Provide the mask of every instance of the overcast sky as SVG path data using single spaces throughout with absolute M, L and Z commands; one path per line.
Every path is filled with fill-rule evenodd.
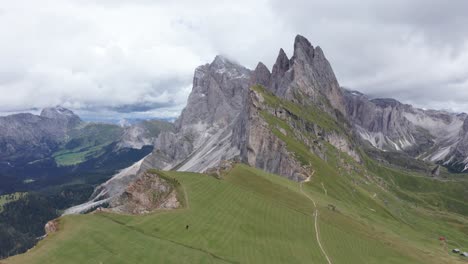
M 365 0 L 322 1 L 308 0 L 248 0 L 226 1 L 219 0 L 177 1 L 135 0 L 18 0 L 12 1 L 0 0 L 0 112 L 4 112 L 61 105 L 89 114 L 97 110 L 102 117 L 131 116 L 176 117 L 184 106 L 190 90 L 194 67 L 211 61 L 216 54 L 222 54 L 250 68 L 260 61 L 271 67 L 281 46 L 291 56 L 295 34 L 302 34 L 315 45 L 320 45 L 329 59 L 342 86 L 358 90 L 375 97 L 391 97 L 422 107 L 468 112 L 468 0 L 397 0 L 387 1 Z

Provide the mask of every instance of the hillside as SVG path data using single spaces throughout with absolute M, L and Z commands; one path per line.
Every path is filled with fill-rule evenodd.
M 350 188 L 346 191 L 339 189 L 341 182 L 350 184 L 350 177 L 338 176 L 330 166 L 323 164 L 323 168 L 318 169 L 310 182 L 304 183 L 301 191 L 300 184 L 240 164 L 223 174 L 222 179 L 200 174 L 177 172 L 158 172 L 178 180 L 182 184 L 187 200 L 184 208 L 168 211 L 164 210 L 145 215 L 134 216 L 99 212 L 86 215 L 71 215 L 60 218 L 59 232 L 51 234 L 26 254 L 7 259 L 4 263 L 152 263 L 156 262 L 171 263 L 212 263 L 219 262 L 242 263 L 328 263 L 317 242 L 318 237 L 331 263 L 457 263 L 459 256 L 452 256 L 447 249 L 438 242 L 438 235 L 446 235 L 449 239 L 449 246 L 467 243 L 467 230 L 459 229 L 467 221 L 452 212 L 439 213 L 423 207 L 417 210 L 411 210 L 389 192 L 374 183 L 361 187 Z M 317 228 L 319 232 L 316 237 L 314 212 L 318 211 Z M 390 199 L 388 207 L 381 201 L 384 197 Z M 317 202 L 317 211 L 307 195 Z M 333 204 L 337 209 L 329 210 L 328 204 Z M 448 220 L 454 225 L 445 225 Z M 415 176 L 404 175 L 410 179 Z

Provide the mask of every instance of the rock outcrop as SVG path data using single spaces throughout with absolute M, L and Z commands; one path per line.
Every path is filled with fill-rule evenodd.
M 140 214 L 148 213 L 157 209 L 174 209 L 180 206 L 177 196 L 176 184 L 175 181 L 171 183 L 168 179 L 166 179 L 155 173 L 146 173 L 141 174 L 136 180 L 129 184 L 125 190 L 118 198 L 110 200 L 108 210 L 119 213 Z
M 59 219 L 55 219 L 48 222 L 47 222 L 44 228 L 46 235 L 48 235 L 57 232 L 59 229 Z

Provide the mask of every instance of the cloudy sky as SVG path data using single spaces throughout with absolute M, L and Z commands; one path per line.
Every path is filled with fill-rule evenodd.
M 97 111 L 100 118 L 114 118 L 124 116 L 171 118 L 177 116 L 184 105 L 191 88 L 194 67 L 211 61 L 216 54 L 222 54 L 252 69 L 259 60 L 271 67 L 281 46 L 291 55 L 294 36 L 301 33 L 315 45 L 320 45 L 331 62 L 341 85 L 364 92 L 374 97 L 391 97 L 422 107 L 468 112 L 468 15 L 468 0 L 398 0 L 386 1 L 364 0 L 323 1 L 309 0 L 247 0 L 227 1 L 217 0 L 179 1 L 135 0 L 18 0 L 12 1 L 0 0 L 0 113 L 58 105 L 71 108 L 88 116 Z

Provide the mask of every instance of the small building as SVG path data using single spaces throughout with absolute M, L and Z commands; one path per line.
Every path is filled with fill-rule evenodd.
M 460 253 L 460 249 L 456 248 L 451 251 L 454 253 Z
M 460 254 L 460 255 L 464 257 L 468 257 L 468 252 L 464 252 Z

